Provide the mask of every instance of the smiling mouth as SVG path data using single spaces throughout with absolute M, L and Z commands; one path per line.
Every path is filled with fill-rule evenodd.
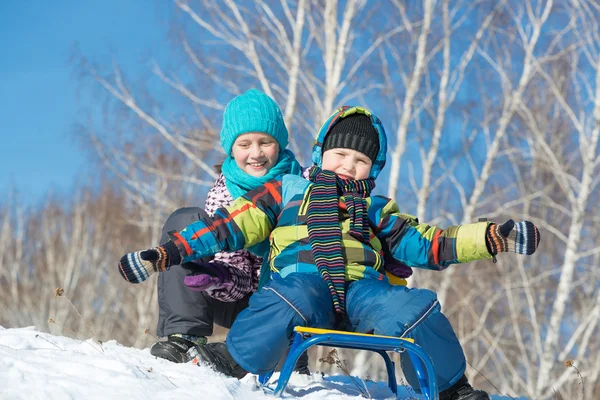
M 266 165 L 266 160 L 265 162 L 255 163 L 248 163 L 247 165 L 251 166 L 250 167 L 258 169 L 264 167 L 265 163 Z
M 336 174 L 341 178 L 347 180 L 352 180 L 353 178 L 353 177 L 343 174 Z

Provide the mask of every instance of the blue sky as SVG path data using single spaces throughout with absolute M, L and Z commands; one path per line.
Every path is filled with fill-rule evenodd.
M 82 54 L 94 61 L 109 64 L 115 60 L 130 73 L 147 69 L 143 62 L 167 46 L 167 12 L 173 5 L 169 2 L 160 3 L 152 0 L 85 0 L 29 1 L 7 0 L 0 2 L 0 123 L 2 142 L 2 156 L 0 160 L 0 203 L 4 201 L 11 185 L 17 186 L 20 199 L 29 204 L 37 203 L 49 192 L 58 195 L 70 192 L 75 182 L 83 180 L 91 171 L 85 155 L 74 139 L 74 126 L 82 109 L 94 109 L 80 100 L 79 89 L 83 86 L 75 73 L 75 68 L 69 57 L 77 45 Z

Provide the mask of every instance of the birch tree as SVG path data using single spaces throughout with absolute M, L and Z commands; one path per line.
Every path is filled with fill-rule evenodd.
M 543 396 L 551 395 L 550 381 L 556 385 L 567 379 L 571 371 L 564 371 L 556 382 L 556 376 L 551 372 L 557 360 L 557 354 L 561 349 L 563 360 L 567 353 L 561 348 L 566 342 L 562 339 L 566 318 L 573 292 L 579 287 L 574 277 L 579 263 L 598 252 L 597 241 L 591 247 L 584 242 L 584 234 L 588 232 L 586 220 L 590 215 L 595 215 L 598 211 L 597 195 L 600 158 L 598 143 L 600 132 L 600 54 L 597 49 L 598 37 L 598 14 L 591 9 L 592 3 L 583 2 L 574 6 L 572 21 L 582 28 L 574 30 L 574 36 L 580 48 L 570 54 L 570 61 L 573 69 L 567 77 L 570 90 L 566 93 L 559 90 L 559 86 L 548 74 L 544 74 L 545 81 L 553 95 L 560 110 L 570 122 L 569 127 L 578 146 L 577 153 L 570 156 L 575 157 L 577 169 L 573 170 L 570 164 L 557 159 L 556 153 L 549 153 L 550 147 L 544 144 L 545 140 L 539 131 L 536 137 L 542 141 L 541 148 L 543 155 L 547 157 L 558 186 L 563 190 L 568 201 L 566 205 L 570 219 L 566 235 L 557 235 L 564 243 L 564 255 L 546 334 L 543 343 L 539 375 L 536 387 L 536 394 Z M 577 333 L 570 338 L 570 348 L 584 334 L 580 331 L 589 331 L 590 326 L 583 320 Z M 563 232 L 565 228 L 553 225 L 549 220 L 553 232 Z M 578 350 L 579 357 L 589 354 L 584 346 Z M 590 310 L 593 315 L 595 311 L 593 306 Z M 561 168 L 554 172 L 555 167 Z M 597 238 L 597 234 L 591 233 Z
M 23 210 L 15 205 L 2 209 L 3 225 L 0 236 L 0 247 L 2 251 L 0 281 L 3 289 L 0 293 L 0 301 L 5 309 L 0 320 L 1 325 L 7 327 L 35 326 L 40 330 L 83 339 L 93 338 L 99 341 L 115 339 L 124 344 L 140 346 L 151 344 L 152 338 L 143 334 L 145 329 L 154 329 L 157 315 L 148 308 L 156 302 L 156 291 L 153 282 L 134 291 L 118 274 L 116 264 L 121 254 L 140 243 L 158 241 L 160 232 L 124 223 L 127 219 L 138 220 L 135 204 L 126 204 L 125 199 L 114 194 L 107 185 L 101 196 L 95 197 L 92 191 L 81 191 L 70 201 L 49 200 L 40 210 Z M 57 287 L 65 290 L 61 296 L 56 295 Z
M 138 87 L 116 63 L 108 67 L 83 59 L 83 67 L 107 96 L 105 106 L 111 135 L 96 127 L 85 126 L 97 158 L 118 180 L 129 211 L 120 217 L 143 245 L 153 244 L 167 215 L 180 205 L 196 204 L 217 176 L 212 166 L 224 158 L 217 141 L 223 104 L 250 87 L 258 87 L 280 103 L 291 135 L 291 148 L 306 166 L 309 162 L 309 143 L 326 117 L 338 106 L 357 103 L 372 108 L 387 128 L 390 143 L 388 165 L 379 180 L 377 190 L 397 199 L 403 212 L 413 213 L 422 221 L 444 226 L 474 222 L 482 216 L 494 221 L 529 219 L 542 230 L 542 247 L 533 257 L 502 256 L 497 263 L 477 262 L 439 272 L 416 271 L 408 284 L 434 289 L 462 342 L 468 359 L 467 374 L 472 383 L 492 391 L 534 398 L 580 395 L 577 372 L 566 364 L 578 366 L 589 397 L 598 386 L 598 320 L 600 296 L 598 286 L 598 130 L 598 5 L 596 1 L 470 1 L 424 0 L 419 2 L 306 0 L 288 1 L 175 1 L 176 50 L 188 62 L 172 71 L 154 61 L 151 72 L 162 92 Z M 127 296 L 127 306 L 116 301 L 117 295 L 132 296 L 118 287 L 105 307 L 136 321 L 136 330 L 150 322 L 141 315 L 154 295 L 146 291 L 141 301 Z M 366 353 L 361 353 L 353 372 L 381 379 L 386 371 Z M 67 268 L 62 275 L 69 282 L 81 282 L 83 278 Z M 157 99 L 164 95 L 173 101 L 171 107 L 160 107 Z M 67 264 L 84 262 L 73 253 Z M 100 265 L 101 248 L 91 247 Z M 49 243 L 54 231 L 49 227 L 44 239 Z M 312 356 L 315 369 L 324 369 Z M 57 260 L 51 252 L 45 261 Z M 341 353 L 351 361 L 352 352 Z

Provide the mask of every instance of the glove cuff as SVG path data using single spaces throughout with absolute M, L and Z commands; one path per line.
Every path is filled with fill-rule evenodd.
M 175 243 L 172 241 L 168 241 L 168 242 L 158 248 L 162 251 L 164 251 L 166 258 L 165 268 L 161 268 L 161 273 L 164 269 L 168 269 L 171 266 L 181 264 L 182 260 L 179 250 Z
M 489 225 L 486 231 L 486 245 L 489 252 L 492 256 L 494 256 L 501 252 L 505 252 L 509 251 L 508 241 L 499 231 L 499 225 L 494 223 Z

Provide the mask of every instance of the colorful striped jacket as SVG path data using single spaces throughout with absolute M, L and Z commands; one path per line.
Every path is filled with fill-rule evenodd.
M 270 242 L 269 264 L 272 271 L 285 276 L 293 272 L 317 273 L 313 258 L 306 225 L 308 204 L 312 183 L 298 176 L 284 175 L 238 198 L 230 207 L 218 209 L 212 219 L 207 218 L 193 223 L 180 232 L 172 234 L 172 238 L 186 261 L 211 255 L 220 251 L 233 251 L 249 247 L 268 238 Z M 367 199 L 371 238 L 368 246 L 348 234 L 349 220 L 344 204 L 340 203 L 340 221 L 342 232 L 342 243 L 346 261 L 346 280 L 355 280 L 367 277 L 383 279 L 383 249 L 387 248 L 393 257 L 408 266 L 436 270 L 441 270 L 454 263 L 468 262 L 473 260 L 491 258 L 485 243 L 485 232 L 489 222 L 483 222 L 450 227 L 444 230 L 425 224 L 420 224 L 414 216 L 400 213 L 396 201 L 380 196 L 372 196 Z
M 225 302 L 231 302 L 240 300 L 247 295 L 256 291 L 258 287 L 263 258 L 245 249 L 231 252 L 217 252 L 211 262 L 218 263 L 226 267 L 232 277 L 233 285 L 218 289 L 206 291 L 207 295 L 217 300 Z M 220 174 L 212 188 L 208 192 L 205 204 L 205 210 L 211 218 L 219 208 L 231 205 L 234 201 L 226 185 L 226 179 L 224 175 Z M 302 172 L 302 177 L 308 180 L 310 168 L 304 168 Z

